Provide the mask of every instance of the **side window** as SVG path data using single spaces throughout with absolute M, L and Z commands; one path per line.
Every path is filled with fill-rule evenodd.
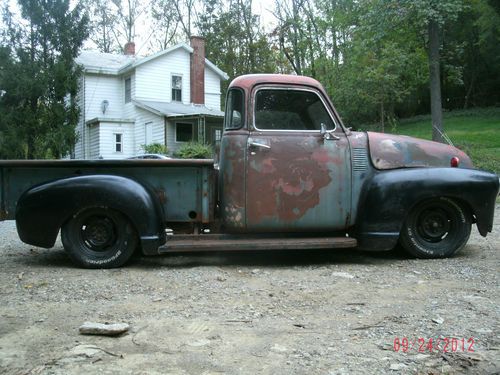
M 123 152 L 123 135 L 120 133 L 116 133 L 114 134 L 115 138 L 115 152 L 119 153 Z
M 172 83 L 171 81 L 172 89 L 172 101 L 176 101 L 181 102 L 182 100 L 182 77 L 178 75 L 172 75 Z
M 255 128 L 262 130 L 281 130 L 312 131 L 321 129 L 321 123 L 325 124 L 328 130 L 334 129 L 335 125 L 331 117 L 319 96 L 315 92 L 300 90 L 278 89 L 263 89 L 257 91 L 255 109 Z
M 130 77 L 125 79 L 125 95 L 124 93 L 125 99 L 124 97 L 125 103 L 129 103 L 131 100 L 131 79 Z
M 238 89 L 231 89 L 228 94 L 227 99 L 224 125 L 225 129 L 238 129 L 242 127 L 244 120 L 244 103 L 243 98 L 244 96 L 242 90 Z

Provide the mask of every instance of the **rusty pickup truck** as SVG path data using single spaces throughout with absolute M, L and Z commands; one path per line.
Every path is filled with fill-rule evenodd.
M 425 258 L 450 257 L 465 247 L 474 223 L 483 237 L 492 230 L 495 202 L 499 189 L 499 179 L 495 174 L 475 169 L 469 157 L 458 149 L 451 146 L 403 136 L 353 131 L 345 127 L 324 89 L 316 80 L 307 77 L 279 75 L 247 75 L 235 79 L 230 85 L 226 99 L 224 129 L 217 160 L 128 160 L 0 161 L 0 220 L 15 219 L 20 239 L 26 243 L 45 248 L 53 247 L 60 231 L 62 243 L 70 258 L 79 266 L 90 268 L 109 268 L 124 265 L 137 248 L 147 255 L 184 251 L 270 249 L 355 248 L 366 250 L 390 250 L 399 243 L 413 256 Z

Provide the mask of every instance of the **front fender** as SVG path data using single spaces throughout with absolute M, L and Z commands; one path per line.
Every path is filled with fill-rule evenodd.
M 165 234 L 162 226 L 163 216 L 161 206 L 145 187 L 137 182 L 128 178 L 110 175 L 90 175 L 67 178 L 47 183 L 34 187 L 23 193 L 18 202 L 16 209 L 16 223 L 19 236 L 23 242 L 33 245 L 48 248 L 53 247 L 60 227 L 76 213 L 86 208 L 95 207 L 107 207 L 121 212 L 132 222 L 140 237 L 144 253 L 154 252 L 159 246 L 165 242 Z
M 368 250 L 387 250 L 392 248 L 396 245 L 403 223 L 409 212 L 417 203 L 427 199 L 438 197 L 447 197 L 461 202 L 467 206 L 476 219 L 479 232 L 483 236 L 492 231 L 495 202 L 499 189 L 499 179 L 495 174 L 478 170 L 453 168 L 413 168 L 382 171 L 376 173 L 364 186 L 360 200 L 355 230 L 360 248 Z

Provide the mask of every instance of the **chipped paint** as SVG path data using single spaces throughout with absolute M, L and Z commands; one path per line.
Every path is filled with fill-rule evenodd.
M 247 184 L 247 231 L 266 231 L 289 230 L 318 230 L 340 228 L 344 228 L 350 204 L 349 146 L 345 135 L 339 141 L 325 141 L 320 134 L 298 132 L 278 135 L 264 132 L 253 132 L 251 140 L 265 141 L 271 149 L 252 148 L 248 155 Z
M 462 151 L 452 146 L 448 145 L 416 138 L 405 136 L 368 132 L 369 143 L 370 147 L 370 155 L 375 168 L 382 170 L 410 167 L 450 167 L 450 162 L 451 158 L 457 156 L 460 160 L 460 167 L 465 168 L 473 168 L 470 158 Z
M 226 132 L 221 143 L 221 149 L 219 181 L 219 201 L 222 227 L 229 232 L 239 232 L 245 229 L 246 225 L 245 179 L 246 163 L 246 144 L 249 133 L 245 130 Z

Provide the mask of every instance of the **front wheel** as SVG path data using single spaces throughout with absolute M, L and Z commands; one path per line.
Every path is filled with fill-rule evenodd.
M 442 197 L 425 201 L 418 204 L 409 214 L 403 225 L 400 238 L 400 243 L 407 252 L 419 258 L 440 258 L 449 257 L 455 254 L 463 248 L 467 242 L 469 238 L 471 230 L 471 218 L 467 211 L 460 205 L 451 199 Z
M 67 222 L 63 226 L 61 232 L 61 239 L 65 249 L 72 260 L 77 264 L 85 268 L 112 268 L 121 266 L 131 257 L 138 243 L 138 238 L 136 233 L 129 220 L 122 214 L 114 210 L 104 207 L 97 207 L 84 210 L 77 213 Z

